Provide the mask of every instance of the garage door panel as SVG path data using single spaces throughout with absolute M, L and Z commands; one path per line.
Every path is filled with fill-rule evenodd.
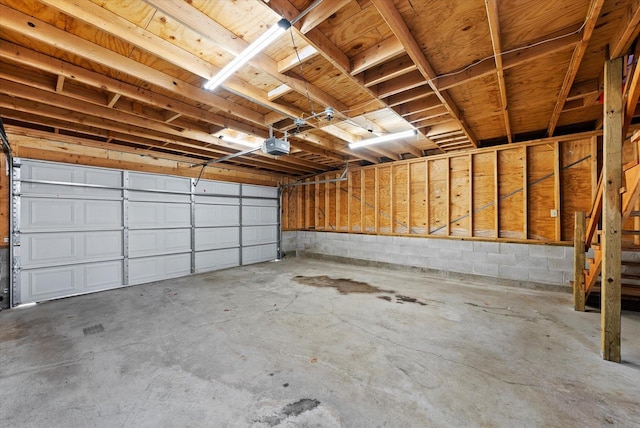
M 22 184 L 22 192 L 34 194 L 47 194 L 109 197 L 117 197 L 121 195 L 122 179 L 122 172 L 118 171 L 96 169 L 92 170 L 83 167 L 48 163 L 25 163 L 21 168 L 21 179 L 26 180 L 32 180 L 64 183 L 87 184 L 91 186 L 104 186 L 113 188 L 109 189 L 92 187 L 70 186 L 51 184 L 26 182 Z
M 277 244 L 268 244 L 255 246 L 245 247 L 242 248 L 242 257 L 243 265 L 245 265 L 257 263 L 274 260 L 277 253 Z
M 21 271 L 21 302 L 26 303 L 44 300 L 87 292 L 108 289 L 122 286 L 122 261 L 101 262 L 96 263 L 62 266 Z
M 240 246 L 239 237 L 239 227 L 221 227 L 219 228 L 197 228 L 195 232 L 195 245 L 196 251 L 211 250 L 216 249 L 236 247 Z
M 254 225 L 277 224 L 277 207 L 264 207 L 246 206 L 242 206 L 242 220 L 244 225 Z
M 155 230 L 132 230 L 129 234 L 129 257 L 137 257 L 190 251 L 191 243 L 191 229 L 185 229 Z
M 143 173 L 129 172 L 129 189 L 150 190 L 162 190 L 174 192 L 183 192 L 188 193 L 191 189 L 191 183 L 190 179 L 186 178 Z
M 191 254 L 179 254 L 177 255 L 170 255 L 131 259 L 129 261 L 129 280 L 131 285 L 154 281 L 163 279 L 172 278 L 189 275 L 191 272 Z
M 122 233 L 108 232 L 77 232 L 55 233 L 27 234 L 22 237 L 21 244 L 22 249 L 21 256 L 22 267 L 28 268 L 37 265 L 44 265 L 54 263 L 82 263 L 90 260 L 122 257 Z
M 195 207 L 195 223 L 196 227 L 232 226 L 239 226 L 239 206 L 223 205 L 213 205 L 197 204 Z
M 240 205 L 240 198 L 230 197 L 218 197 L 210 196 L 196 195 L 195 200 L 196 204 L 222 205 Z
M 21 201 L 22 206 L 21 221 L 21 231 L 59 229 L 115 228 L 122 228 L 122 206 L 120 201 L 85 200 L 75 199 L 56 199 L 23 197 Z
M 243 201 L 243 205 L 250 206 L 258 206 L 273 207 L 277 207 L 277 202 L 276 200 L 268 199 L 260 199 L 248 198 L 244 198 Z
M 239 266 L 239 248 L 205 251 L 196 253 L 195 258 L 195 265 L 197 273 L 222 269 Z
M 277 247 L 277 189 L 273 187 L 246 185 L 208 180 L 202 180 L 192 189 L 192 179 L 27 160 L 19 160 L 21 166 L 16 176 L 20 183 L 20 217 L 15 223 L 19 238 L 14 249 L 19 265 L 16 286 L 17 303 L 39 301 L 188 275 L 193 271 L 202 272 L 233 267 L 275 259 Z
M 252 197 L 269 198 L 277 198 L 277 188 L 273 187 L 253 185 L 248 185 L 244 184 L 242 187 L 242 193 L 243 197 Z
M 240 184 L 215 181 L 207 180 L 200 180 L 195 188 L 195 193 L 198 195 L 202 194 L 235 195 L 240 195 Z
M 191 218 L 190 209 L 190 205 L 186 204 L 161 203 L 155 202 L 130 202 L 129 209 L 129 225 L 131 228 L 154 227 L 190 227 Z
M 148 192 L 131 190 L 129 193 L 129 200 L 132 201 L 159 202 L 175 202 L 190 203 L 190 195 L 188 194 L 167 193 L 157 192 Z
M 273 243 L 277 242 L 277 232 L 278 230 L 276 226 L 255 226 L 251 227 L 243 227 L 242 234 L 242 244 L 243 246 Z

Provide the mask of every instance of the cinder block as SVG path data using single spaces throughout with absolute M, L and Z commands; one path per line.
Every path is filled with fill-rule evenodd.
M 474 262 L 473 265 L 473 273 L 486 276 L 490 276 L 497 277 L 499 272 L 498 271 L 498 265 L 478 262 Z
M 391 236 L 391 244 L 394 245 L 400 246 L 401 245 L 407 245 L 407 241 L 410 239 L 406 237 L 393 236 L 392 238 Z
M 501 278 L 515 280 L 528 280 L 528 274 L 529 270 L 526 268 L 514 266 L 505 266 L 503 265 L 498 267 L 498 277 Z
M 464 260 L 458 260 L 453 263 L 449 262 L 449 271 L 461 273 L 473 273 L 474 264 L 472 262 Z
M 567 287 L 571 287 L 571 281 L 574 281 L 573 272 L 564 272 L 563 275 L 564 276 L 563 283 L 562 285 L 566 285 Z
M 356 235 L 362 237 L 362 242 L 367 243 L 377 242 L 376 241 L 376 235 Z
M 425 267 L 426 267 L 439 270 L 449 270 L 449 260 L 440 258 L 433 257 L 429 257 L 424 259 L 426 260 Z
M 548 266 L 549 270 L 553 271 L 568 272 L 573 272 L 573 265 L 572 261 L 568 261 L 565 259 L 557 259 L 549 258 L 548 261 Z
M 352 234 L 347 234 L 349 241 L 362 242 L 364 241 L 364 237 L 368 235 Z
M 515 254 L 503 254 L 487 253 L 487 263 L 503 266 L 516 266 L 516 259 Z
M 573 260 L 574 254 L 574 248 L 572 247 L 564 247 L 564 256 L 565 260 Z
M 391 238 L 393 237 L 381 235 L 377 235 L 376 238 L 376 242 L 381 243 L 388 245 L 391 244 Z
M 562 285 L 564 282 L 564 272 L 554 272 L 544 269 L 529 269 L 528 273 L 528 277 L 529 281 L 541 283 Z
M 440 258 L 444 258 L 450 260 L 461 260 L 461 251 L 457 250 L 445 249 L 441 249 L 439 253 L 440 253 Z
M 547 268 L 548 266 L 547 261 L 548 259 L 544 257 L 534 257 L 527 255 L 520 254 L 516 254 L 516 266 L 520 267 L 531 268 Z
M 499 252 L 502 254 L 507 254 L 528 255 L 530 250 L 529 249 L 529 245 L 525 244 L 506 243 L 500 242 L 499 245 Z
M 495 242 L 490 242 L 474 241 L 473 244 L 473 251 L 477 252 L 492 253 L 499 253 L 499 243 Z
M 564 247 L 560 246 L 536 245 L 530 245 L 529 248 L 530 250 L 529 255 L 536 257 L 540 257 L 563 258 L 564 256 Z
M 481 252 L 475 252 L 463 251 L 462 253 L 461 251 L 461 256 L 462 260 L 466 260 L 471 262 L 474 263 L 487 263 L 488 259 L 488 257 L 487 253 Z

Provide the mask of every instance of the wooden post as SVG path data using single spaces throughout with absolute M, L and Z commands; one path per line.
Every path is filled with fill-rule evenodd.
M 425 235 L 430 235 L 430 194 L 429 187 L 430 183 L 429 176 L 429 161 L 425 158 L 425 209 L 426 213 L 425 220 Z
M 527 146 L 523 146 L 523 184 L 522 189 L 523 187 L 523 239 L 528 239 L 528 201 L 528 155 Z
M 622 72 L 623 58 L 618 58 L 605 62 L 605 73 L 603 143 L 603 200 L 602 215 L 603 233 L 601 239 L 602 244 L 601 325 L 601 352 L 603 359 L 616 362 L 621 362 L 621 221 L 621 198 L 620 194 L 622 170 L 622 144 L 623 140 L 622 131 L 623 122 L 622 111 L 623 106 L 622 93 Z
M 585 297 L 584 280 L 585 258 L 585 237 L 586 219 L 585 212 L 575 212 L 574 241 L 574 267 L 573 286 L 574 308 L 575 311 L 585 311 Z
M 556 211 L 555 224 L 555 237 L 556 241 L 561 241 L 563 237 L 562 238 L 561 203 L 561 183 L 560 170 L 561 159 L 560 146 L 557 140 L 554 145 L 554 207 Z
M 374 197 L 374 233 L 377 235 L 379 232 L 379 190 L 380 192 L 379 185 L 379 167 L 375 167 L 374 186 L 374 190 L 375 194 Z

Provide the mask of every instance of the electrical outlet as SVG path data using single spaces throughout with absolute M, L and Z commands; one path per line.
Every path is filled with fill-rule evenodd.
M 550 212 L 550 217 L 555 218 L 558 216 L 558 211 L 555 209 L 551 209 Z

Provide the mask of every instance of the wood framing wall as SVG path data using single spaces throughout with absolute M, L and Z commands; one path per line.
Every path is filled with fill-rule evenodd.
M 591 133 L 560 139 L 548 139 L 465 152 L 349 169 L 347 181 L 327 183 L 320 182 L 340 177 L 339 171 L 307 179 L 308 185 L 287 188 L 283 195 L 283 230 L 311 230 L 375 234 L 496 239 L 515 241 L 542 241 L 552 243 L 569 243 L 573 238 L 574 211 L 590 211 L 598 177 L 598 135 Z

